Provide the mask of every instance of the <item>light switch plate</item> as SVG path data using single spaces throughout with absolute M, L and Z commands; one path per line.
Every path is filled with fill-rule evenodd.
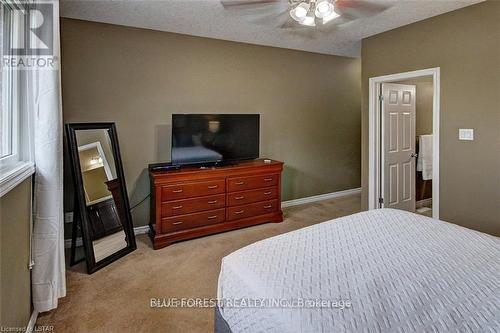
M 459 140 L 465 140 L 470 141 L 474 140 L 474 130 L 472 129 L 459 129 Z

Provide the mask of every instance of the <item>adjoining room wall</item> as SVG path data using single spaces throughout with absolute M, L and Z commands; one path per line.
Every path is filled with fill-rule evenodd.
M 116 122 L 131 205 L 138 203 L 149 194 L 148 163 L 170 161 L 171 113 L 261 113 L 261 156 L 282 160 L 286 163 L 283 182 L 283 199 L 287 200 L 360 187 L 360 131 L 361 75 L 360 60 L 356 59 L 238 43 L 149 30 L 68 19 L 61 19 L 63 101 L 64 122 L 87 122 L 110 121 Z M 148 224 L 149 204 L 147 200 L 133 211 L 134 225 L 138 226 Z M 70 191 L 66 191 L 66 208 L 71 209 L 73 200 Z
M 27 179 L 2 197 L 0 200 L 0 268 L 1 272 L 0 279 L 1 292 L 0 299 L 0 325 L 2 328 L 7 327 L 26 327 L 29 321 L 31 314 L 31 288 L 30 271 L 28 267 L 30 255 L 30 229 L 31 179 Z
M 440 180 L 440 218 L 463 226 L 500 236 L 500 94 L 500 1 L 487 1 L 383 33 L 363 40 L 362 45 L 362 88 L 363 94 L 362 111 L 362 180 L 363 190 L 362 201 L 365 208 L 368 204 L 368 80 L 371 77 L 435 67 L 441 67 Z M 474 128 L 474 141 L 459 141 L 458 128 Z

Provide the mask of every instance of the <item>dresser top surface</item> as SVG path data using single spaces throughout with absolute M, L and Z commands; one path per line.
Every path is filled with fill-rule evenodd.
M 270 159 L 255 159 L 257 160 L 247 161 L 241 162 L 235 165 L 211 167 L 200 167 L 190 166 L 182 167 L 176 170 L 162 171 L 150 171 L 150 176 L 153 178 L 165 176 L 184 175 L 199 173 L 214 173 L 235 172 L 244 171 L 247 169 L 261 168 L 268 167 L 275 169 L 277 167 L 282 167 L 283 162 L 274 160 L 270 160 L 270 162 L 264 162 Z

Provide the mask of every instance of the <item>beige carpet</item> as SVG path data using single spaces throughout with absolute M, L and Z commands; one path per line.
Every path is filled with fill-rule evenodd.
M 150 298 L 215 298 L 221 258 L 238 249 L 259 240 L 321 222 L 360 211 L 360 195 L 353 196 L 324 201 L 317 203 L 293 207 L 285 210 L 285 221 L 281 223 L 271 223 L 196 239 L 178 243 L 163 249 L 154 251 L 149 240 L 146 236 L 137 237 L 138 249 L 134 252 L 92 275 L 86 275 L 83 264 L 69 268 L 67 272 L 67 296 L 61 300 L 58 309 L 39 316 L 37 325 L 52 325 L 55 332 L 166 332 L 170 333 L 213 332 L 213 309 L 173 308 L 150 308 Z

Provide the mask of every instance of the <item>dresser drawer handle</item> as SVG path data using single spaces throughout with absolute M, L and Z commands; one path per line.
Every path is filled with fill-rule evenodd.
M 177 210 L 175 209 L 180 209 L 184 206 L 180 205 L 178 206 L 173 206 L 172 209 Z
M 207 187 L 209 188 L 207 189 L 214 189 L 218 188 L 218 185 L 212 185 Z
M 272 205 L 267 205 L 262 208 L 268 209 L 273 207 L 272 206 Z
M 242 210 L 234 212 L 234 214 L 239 215 L 245 212 L 243 211 L 245 210 Z
M 208 201 L 208 204 L 216 204 L 217 202 L 217 200 L 211 200 L 213 201 Z
M 265 178 L 264 180 L 265 182 L 269 182 L 273 180 L 273 178 Z
M 240 200 L 244 199 L 244 196 L 239 196 L 234 198 L 236 199 L 234 200 Z
M 213 219 L 217 218 L 217 215 L 212 215 L 214 216 L 208 216 L 208 219 Z
M 179 221 L 178 222 L 174 222 L 171 224 L 175 225 L 179 225 L 183 223 L 184 222 Z
M 238 182 L 235 182 L 236 185 L 242 185 L 245 183 L 242 181 Z
M 179 189 L 175 190 L 172 190 L 173 193 L 182 193 L 183 191 L 183 189 Z
M 270 195 L 273 193 L 270 191 L 268 192 L 264 192 L 264 195 Z

